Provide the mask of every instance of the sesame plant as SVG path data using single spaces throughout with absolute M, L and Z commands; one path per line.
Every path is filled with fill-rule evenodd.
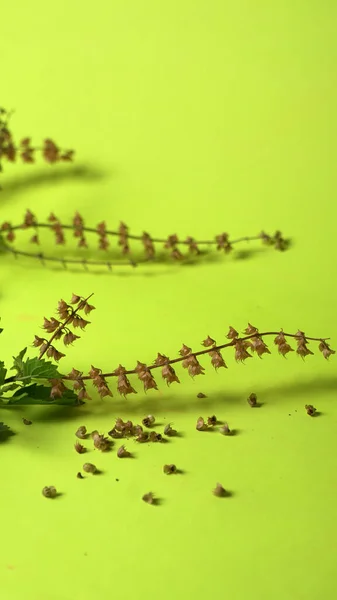
M 126 368 L 120 364 L 111 372 L 103 373 L 102 369 L 91 365 L 85 374 L 74 367 L 67 375 L 59 372 L 57 364 L 66 354 L 55 346 L 62 341 L 64 349 L 80 338 L 75 331 L 84 330 L 90 323 L 85 317 L 96 308 L 88 302 L 93 294 L 86 298 L 73 294 L 69 303 L 61 299 L 56 310 L 57 316 L 45 317 L 42 328 L 45 332 L 46 336 L 36 335 L 31 347 L 38 349 L 39 355 L 31 358 L 26 358 L 27 346 L 16 356 L 10 369 L 16 373 L 8 377 L 4 362 L 0 362 L 0 401 L 2 405 L 53 404 L 79 405 L 90 399 L 86 386 L 90 380 L 100 397 L 113 396 L 109 379 L 113 380 L 118 393 L 123 397 L 137 393 L 129 378 L 139 379 L 145 392 L 158 389 L 157 371 L 168 386 L 174 383 L 181 383 L 175 368 L 180 367 L 186 370 L 192 378 L 204 374 L 206 368 L 199 361 L 204 358 L 210 361 L 211 368 L 228 368 L 222 354 L 224 350 L 231 351 L 237 363 L 243 363 L 254 355 L 261 358 L 271 352 L 265 340 L 272 337 L 279 354 L 284 357 L 293 351 L 303 359 L 315 353 L 307 346 L 311 342 L 318 342 L 318 350 L 326 360 L 335 352 L 326 341 L 330 338 L 310 337 L 300 330 L 295 333 L 287 333 L 282 330 L 261 332 L 254 326 L 249 323 L 241 335 L 234 327 L 230 326 L 225 341 L 219 344 L 208 335 L 201 343 L 203 349 L 196 351 L 184 343 L 173 359 L 159 352 L 150 366 L 137 360 L 134 368 Z M 297 348 L 289 345 L 292 339 Z
M 65 162 L 71 162 L 74 154 L 74 150 L 62 150 L 49 138 L 45 139 L 41 147 L 34 147 L 30 137 L 26 137 L 21 139 L 18 144 L 15 144 L 12 132 L 9 127 L 9 120 L 14 111 L 8 111 L 4 108 L 0 108 L 0 173 L 3 172 L 3 164 L 4 160 L 13 163 L 20 159 L 23 163 L 30 164 L 35 162 L 35 156 L 39 151 L 45 161 L 51 164 L 62 161 Z

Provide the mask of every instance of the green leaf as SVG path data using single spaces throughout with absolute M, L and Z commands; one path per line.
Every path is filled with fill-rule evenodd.
M 34 384 L 21 388 L 14 393 L 12 398 L 8 399 L 8 405 L 29 405 L 27 404 L 36 405 L 67 405 L 72 406 L 80 404 L 77 396 L 72 390 L 68 389 L 64 391 L 62 397 L 53 399 L 50 396 L 51 387 L 35 384 Z
M 4 362 L 2 361 L 0 361 L 0 386 L 4 383 L 7 371 L 7 370 L 4 366 Z
M 61 378 L 61 374 L 57 371 L 57 366 L 50 361 L 46 361 L 45 359 L 40 359 L 35 357 L 33 358 L 28 358 L 23 364 L 23 371 L 22 375 L 25 377 L 30 377 L 33 379 L 57 379 Z
M 12 384 L 5 385 L 0 388 L 0 393 L 6 393 L 6 392 L 14 390 L 21 387 L 18 383 L 10 383 Z
M 22 359 L 25 354 L 27 350 L 27 347 L 21 351 L 17 357 L 13 357 L 14 361 L 13 366 L 10 370 L 17 370 L 17 376 L 22 376 L 23 372 L 23 363 Z

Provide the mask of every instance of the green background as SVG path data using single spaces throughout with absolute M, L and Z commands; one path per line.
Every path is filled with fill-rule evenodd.
M 294 241 L 288 253 L 278 253 L 255 242 L 239 248 L 250 252 L 216 257 L 196 265 L 161 264 L 117 269 L 111 275 L 100 269 L 68 270 L 2 255 L 0 272 L 1 358 L 7 361 L 40 333 L 43 317 L 53 316 L 58 299 L 94 292 L 91 325 L 59 365 L 63 373 L 75 367 L 86 372 L 92 364 L 106 370 L 153 361 L 158 351 L 175 357 L 183 342 L 196 350 L 208 334 L 221 343 L 231 325 L 242 331 L 249 321 L 262 330 L 306 331 L 307 335 L 329 337 L 336 347 L 336 204 L 336 114 L 337 3 L 308 0 L 273 2 L 186 1 L 60 2 L 51 5 L 34 0 L 6 3 L 1 10 L 1 105 L 16 109 L 11 126 L 18 139 L 30 134 L 36 143 L 48 136 L 63 146 L 76 148 L 75 165 L 7 165 L 1 178 L 0 219 L 20 223 L 28 207 L 44 222 L 51 210 L 66 224 L 78 209 L 89 226 L 104 220 L 115 230 L 122 219 L 132 232 L 206 239 L 226 230 L 233 237 L 280 230 Z M 125 401 L 115 395 L 102 401 L 96 396 L 82 408 L 38 407 L 3 410 L 0 418 L 18 433 L 1 446 L 1 505 L 0 590 L 5 599 L 57 600 L 90 599 L 107 594 L 124 599 L 223 596 L 239 599 L 331 599 L 336 597 L 336 401 L 337 380 L 335 356 L 328 361 L 316 354 L 303 361 L 293 353 L 285 361 L 269 342 L 274 354 L 237 365 L 230 351 L 223 354 L 230 368 L 215 373 L 205 358 L 206 375 L 192 380 L 178 367 L 182 385 L 169 388 L 160 380 L 160 391 L 144 393 L 133 378 L 138 394 Z M 105 471 L 101 477 L 75 478 L 84 460 L 72 450 L 78 425 L 107 432 L 117 416 L 139 420 L 151 411 L 159 423 L 173 422 L 184 435 L 168 444 L 129 446 L 137 460 L 118 460 L 115 452 L 103 454 L 93 450 L 85 456 Z M 196 418 L 214 413 L 240 432 L 233 439 L 195 431 Z M 91 251 L 76 251 L 72 242 L 62 250 L 68 255 L 99 257 L 93 238 Z M 150 489 L 163 499 L 162 506 L 150 507 L 140 499 Z M 161 466 L 170 461 L 186 472 L 180 476 L 164 477 Z M 41 488 L 53 484 L 63 495 L 52 502 L 42 497 Z M 233 492 L 233 497 L 221 500 L 211 494 L 217 481 Z M 252 411 L 245 399 L 254 390 L 264 406 Z M 305 403 L 313 403 L 322 414 L 311 420 L 304 410 Z M 51 235 L 43 243 L 46 254 L 55 252 Z M 30 247 L 22 233 L 16 245 L 22 249 Z M 22 425 L 22 416 L 33 419 L 32 427 Z M 195 396 L 201 391 L 208 395 L 203 401 Z

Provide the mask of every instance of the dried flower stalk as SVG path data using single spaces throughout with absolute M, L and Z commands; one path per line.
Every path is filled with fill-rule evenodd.
M 50 164 L 58 162 L 70 162 L 73 160 L 74 150 L 61 150 L 54 141 L 49 138 L 45 139 L 41 147 L 34 147 L 30 137 L 25 137 L 20 140 L 19 144 L 15 144 L 12 132 L 9 127 L 9 121 L 14 111 L 8 111 L 4 108 L 0 108 L 0 174 L 3 170 L 2 163 L 3 159 L 13 163 L 20 159 L 23 163 L 30 164 L 35 163 L 35 159 L 36 153 L 40 152 L 44 160 Z
M 177 234 L 171 235 L 167 239 L 152 237 L 147 233 L 140 235 L 130 235 L 128 226 L 124 223 L 120 223 L 118 230 L 108 230 L 105 222 L 101 222 L 95 227 L 87 227 L 81 214 L 77 210 L 70 224 L 64 224 L 56 217 L 54 213 L 50 213 L 47 222 L 40 222 L 31 211 L 27 210 L 22 224 L 14 225 L 7 221 L 2 224 L 0 230 L 4 232 L 4 236 L 7 243 L 3 242 L 3 249 L 15 255 L 15 257 L 24 256 L 40 260 L 44 264 L 49 261 L 61 263 L 65 268 L 71 264 L 81 264 L 85 269 L 90 265 L 98 265 L 106 267 L 111 270 L 113 266 L 129 265 L 134 267 L 138 264 L 156 260 L 158 253 L 155 245 L 160 245 L 173 261 L 179 261 L 192 255 L 197 256 L 202 254 L 200 247 L 205 246 L 209 249 L 214 247 L 219 251 L 223 250 L 227 254 L 239 243 L 259 240 L 278 250 L 284 250 L 289 246 L 289 241 L 284 239 L 279 231 L 275 232 L 274 236 L 270 236 L 263 232 L 257 235 L 242 237 L 229 241 L 228 234 L 217 235 L 211 240 L 203 240 L 197 241 L 190 237 L 179 241 Z M 34 234 L 30 239 L 31 244 L 40 245 L 39 230 L 46 229 L 53 232 L 56 245 L 66 245 L 65 232 L 70 231 L 77 240 L 77 247 L 89 249 L 87 234 L 95 234 L 98 238 L 98 250 L 107 251 L 111 246 L 108 237 L 117 239 L 117 244 L 121 249 L 122 260 L 115 261 L 103 260 L 70 259 L 47 256 L 42 252 L 34 253 L 22 251 L 9 245 L 16 240 L 16 231 L 34 228 Z M 141 243 L 145 252 L 143 258 L 133 259 L 131 252 L 130 241 Z M 182 252 L 183 248 L 187 249 L 187 254 Z M 181 250 L 177 247 L 181 245 Z

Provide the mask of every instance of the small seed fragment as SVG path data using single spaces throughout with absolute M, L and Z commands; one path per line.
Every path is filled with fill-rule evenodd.
M 80 426 L 77 430 L 75 434 L 79 439 L 85 439 L 87 436 L 87 430 L 85 426 Z
M 204 398 L 208 397 L 203 393 L 201 392 L 197 394 L 197 398 Z
M 247 401 L 251 407 L 256 407 L 257 405 L 257 397 L 255 393 L 251 393 L 247 400 Z
M 173 464 L 165 464 L 163 468 L 164 473 L 167 474 L 172 474 L 177 472 L 177 469 L 175 465 Z
M 56 488 L 53 486 L 45 486 L 42 491 L 42 494 L 47 498 L 55 498 L 57 494 Z
M 317 411 L 315 407 L 312 405 L 305 405 L 305 407 L 306 411 L 309 416 L 313 416 L 315 415 Z
M 131 455 L 131 453 L 127 451 L 124 445 L 123 445 L 118 449 L 117 454 L 117 456 L 120 458 L 124 458 L 132 456 Z
M 217 417 L 214 415 L 210 417 L 208 417 L 207 422 L 208 426 L 215 426 L 217 423 Z
M 149 441 L 149 432 L 145 432 L 147 431 L 139 433 L 139 434 L 135 439 L 136 441 L 140 443 L 144 443 Z
M 164 429 L 164 434 L 168 436 L 176 436 L 177 434 L 177 430 L 176 430 L 171 427 L 171 423 L 170 423 L 166 425 Z
M 76 477 L 79 479 L 84 479 L 83 474 L 82 476 L 81 472 L 78 472 Z
M 22 420 L 25 425 L 31 425 L 32 423 L 32 421 L 25 418 L 22 419 Z
M 149 415 L 143 419 L 142 422 L 142 423 L 144 426 L 149 428 L 153 426 L 155 422 L 155 417 L 153 415 Z
M 143 495 L 142 500 L 147 503 L 150 504 L 154 504 L 155 502 L 155 498 L 153 493 L 151 492 L 148 493 Z
M 161 434 L 154 431 L 151 431 L 149 434 L 149 441 L 154 442 L 162 442 L 163 440 L 163 438 Z
M 85 463 L 83 466 L 83 471 L 87 472 L 88 473 L 93 473 L 93 474 L 97 472 L 97 470 L 96 466 L 91 463 Z
M 218 497 L 224 497 L 228 495 L 228 493 L 223 487 L 220 483 L 217 483 L 217 484 L 213 491 L 213 494 Z
M 224 435 L 231 435 L 232 432 L 231 431 L 229 427 L 227 422 L 225 422 L 219 429 L 220 433 L 222 433 Z
M 208 425 L 205 422 L 203 418 L 204 417 L 199 417 L 196 424 L 196 429 L 199 431 L 203 431 L 208 429 Z
M 74 446 L 76 452 L 82 454 L 80 453 L 84 453 L 86 452 L 86 448 L 81 444 L 78 442 L 76 442 Z

